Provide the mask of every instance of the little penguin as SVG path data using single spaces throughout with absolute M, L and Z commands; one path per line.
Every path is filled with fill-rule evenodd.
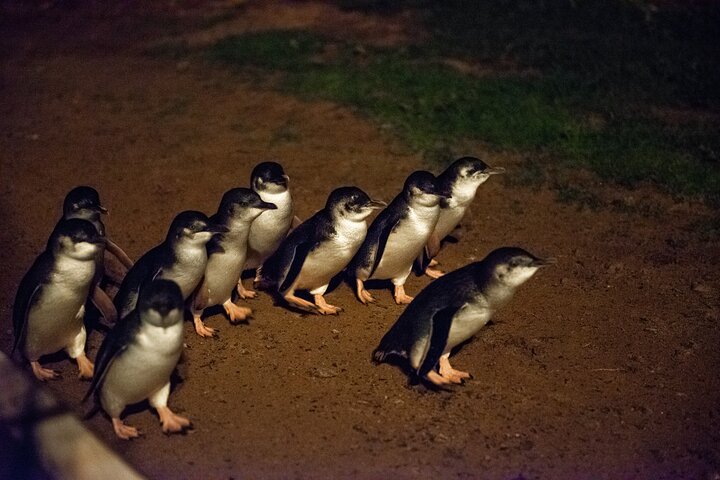
M 481 261 L 472 263 L 447 274 L 432 282 L 418 294 L 383 338 L 373 354 L 373 360 L 377 363 L 383 362 L 387 356 L 393 354 L 408 358 L 410 365 L 420 378 L 425 378 L 437 386 L 462 383 L 465 378 L 471 378 L 469 373 L 453 369 L 449 362 L 449 357 L 453 348 L 472 337 L 488 322 L 495 311 L 509 301 L 517 288 L 535 274 L 540 267 L 555 263 L 554 259 L 539 259 L 521 248 L 513 247 L 502 247 L 491 252 Z M 434 371 L 439 361 L 439 373 Z
M 371 225 L 364 242 L 347 269 L 348 277 L 355 280 L 358 299 L 365 304 L 376 301 L 364 286 L 364 282 L 371 279 L 385 280 L 390 279 L 394 286 L 394 299 L 397 304 L 408 304 L 413 298 L 405 293 L 404 284 L 412 269 L 413 262 L 421 253 L 436 225 L 439 216 L 441 200 L 449 195 L 440 189 L 435 177 L 431 173 L 424 171 L 415 171 L 406 179 L 403 189 L 375 219 Z
M 172 222 L 164 242 L 147 252 L 138 260 L 125 277 L 115 298 L 115 306 L 121 319 L 135 309 L 139 292 L 147 284 L 156 279 L 162 278 L 176 282 L 180 288 L 184 300 L 187 300 L 196 289 L 204 276 L 208 258 L 206 245 L 214 234 L 226 231 L 224 227 L 212 225 L 206 215 L 197 211 L 184 211 L 177 215 Z
M 95 276 L 97 255 L 103 248 L 104 238 L 89 221 L 80 219 L 60 220 L 48 240 L 46 249 L 35 261 L 20 283 L 13 307 L 13 321 L 15 340 L 13 350 L 19 349 L 25 358 L 30 361 L 33 373 L 41 381 L 57 377 L 57 372 L 41 367 L 39 357 L 65 349 L 69 356 L 77 361 L 81 378 L 91 378 L 93 374 L 93 364 L 85 355 L 86 332 L 83 320 L 85 310 L 84 306 Z
M 206 337 L 214 335 L 215 329 L 205 326 L 202 320 L 203 309 L 217 305 L 223 306 L 231 322 L 235 323 L 245 319 L 253 312 L 250 308 L 236 306 L 232 300 L 232 294 L 239 282 L 246 260 L 249 233 L 252 222 L 265 211 L 277 209 L 275 204 L 263 201 L 258 194 L 248 188 L 234 188 L 224 194 L 217 212 L 209 220 L 226 231 L 213 237 L 207 245 L 208 259 L 204 277 L 194 296 L 192 305 L 195 329 L 200 336 Z
M 439 217 L 434 230 L 429 239 L 424 253 L 426 258 L 421 257 L 421 266 L 427 266 L 424 273 L 432 278 L 437 278 L 444 273 L 431 267 L 438 263 L 433 259 L 439 252 L 442 240 L 453 232 L 463 218 L 467 209 L 472 202 L 479 186 L 489 179 L 491 175 L 504 173 L 505 169 L 501 167 L 491 167 L 478 158 L 466 156 L 455 161 L 438 176 L 439 187 L 444 191 L 450 192 L 450 196 L 441 200 Z
M 180 358 L 183 346 L 183 316 L 184 309 L 183 296 L 180 288 L 174 281 L 160 279 L 153 281 L 140 292 L 137 308 L 117 323 L 104 339 L 96 359 L 96 374 L 84 399 L 94 393 L 96 401 L 111 418 L 114 430 L 118 437 L 125 440 L 140 436 L 138 430 L 122 421 L 121 416 L 126 407 L 148 399 L 151 406 L 156 409 L 161 421 L 163 433 L 178 432 L 191 425 L 189 420 L 172 412 L 167 405 L 171 384 L 170 377 Z
M 133 262 L 123 250 L 107 236 L 105 225 L 101 219 L 101 214 L 108 214 L 108 210 L 101 204 L 97 190 L 88 186 L 79 186 L 72 189 L 66 196 L 63 203 L 63 215 L 61 220 L 76 218 L 87 220 L 93 224 L 98 232 L 105 240 L 104 245 L 97 254 L 97 265 L 94 282 L 90 289 L 90 299 L 110 325 L 116 321 L 117 314 L 112 302 L 101 286 L 102 280 L 106 272 L 105 263 L 112 264 L 116 267 L 107 271 L 117 271 L 125 272 L 133 266 Z M 122 278 L 113 278 L 115 282 L 119 284 Z
M 277 210 L 269 211 L 260 216 L 251 224 L 248 242 L 248 249 L 245 270 L 257 269 L 277 249 L 292 227 L 300 223 L 294 215 L 292 197 L 288 188 L 289 176 L 285 174 L 282 166 L 275 162 L 264 162 L 259 164 L 253 169 L 250 180 L 252 190 L 256 192 L 263 201 L 277 205 Z M 244 299 L 256 297 L 256 292 L 246 289 L 240 280 L 237 287 L 239 296 Z
M 360 247 L 367 233 L 367 217 L 375 210 L 386 206 L 384 202 L 373 200 L 363 191 L 355 187 L 340 187 L 331 192 L 324 208 L 294 229 L 281 244 L 277 251 L 266 260 L 260 274 L 260 287 L 268 289 L 272 289 L 283 296 L 288 303 L 301 309 L 322 314 L 338 314 L 341 308 L 328 304 L 323 296 L 331 279 L 345 268 Z M 314 304 L 294 295 L 297 290 L 309 290 L 314 298 Z

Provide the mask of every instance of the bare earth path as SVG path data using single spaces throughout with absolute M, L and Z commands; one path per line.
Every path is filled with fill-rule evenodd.
M 145 436 L 129 443 L 115 439 L 109 420 L 98 414 L 87 425 L 151 478 L 547 478 L 684 478 L 717 479 L 720 474 L 720 272 L 720 242 L 706 239 L 689 228 L 697 218 L 691 206 L 656 197 L 663 211 L 655 216 L 581 210 L 555 202 L 552 192 L 510 187 L 494 178 L 479 190 L 460 243 L 448 246 L 440 257 L 445 269 L 455 269 L 502 245 L 520 245 L 537 254 L 558 257 L 559 264 L 538 274 L 476 339 L 454 357 L 457 367 L 474 373 L 475 379 L 451 393 L 410 388 L 398 367 L 370 364 L 370 352 L 403 309 L 393 304 L 389 292 L 378 291 L 379 305 L 366 307 L 357 302 L 347 285 L 340 285 L 327 299 L 346 310 L 338 317 L 303 316 L 275 306 L 266 294 L 249 303 L 256 313 L 247 325 L 232 326 L 218 314 L 207 323 L 222 330 L 219 339 L 200 339 L 187 324 L 187 348 L 179 371 L 184 380 L 171 395 L 170 404 L 193 420 L 195 428 L 187 436 L 163 436 L 156 416 L 145 410 L 127 417 Z M 306 218 L 323 205 L 328 192 L 339 185 L 357 185 L 379 199 L 390 200 L 411 170 L 428 167 L 369 122 L 334 104 L 304 102 L 243 82 L 223 71 L 199 64 L 181 65 L 140 55 L 147 30 L 128 28 L 140 19 L 93 18 L 93 28 L 78 30 L 87 20 L 73 11 L 59 17 L 51 12 L 41 19 L 4 21 L 0 118 L 0 190 L 3 227 L 0 231 L 0 349 L 10 352 L 12 304 L 17 285 L 58 218 L 63 195 L 76 184 L 93 184 L 112 213 L 107 220 L 109 233 L 134 259 L 161 240 L 172 217 L 184 208 L 212 212 L 225 189 L 246 185 L 251 168 L 260 161 L 277 158 L 289 174 L 300 217 Z M 51 365 L 64 373 L 64 379 L 49 384 L 58 397 L 83 414 L 79 400 L 88 385 L 75 380 L 75 366 L 63 359 Z M 511 156 L 488 153 L 487 163 L 507 166 L 509 176 L 520 167 Z M 94 358 L 102 335 L 95 331 L 90 340 L 89 357 Z M 418 292 L 429 280 L 412 277 L 407 291 Z

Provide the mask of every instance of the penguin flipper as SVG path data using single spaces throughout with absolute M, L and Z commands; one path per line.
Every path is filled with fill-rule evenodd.
M 284 278 L 279 287 L 278 292 L 283 293 L 285 292 L 291 287 L 293 282 L 296 280 L 309 253 L 312 249 L 314 242 L 303 242 L 296 245 L 290 265 Z
M 121 264 L 128 270 L 133 267 L 133 262 L 125 252 L 113 241 L 106 237 L 106 250 L 118 259 Z
M 417 372 L 419 377 L 424 378 L 437 364 L 447 344 L 449 334 L 452 323 L 452 319 L 460 308 L 456 306 L 449 306 L 449 307 L 439 310 L 431 317 L 431 332 L 424 359 Z
M 128 348 L 136 332 L 141 326 L 139 311 L 135 310 L 133 312 L 117 322 L 113 328 L 106 336 L 99 349 L 95 361 L 94 374 L 89 388 L 81 401 L 85 401 L 94 392 L 100 388 L 112 362 L 124 351 Z
M 371 269 L 368 278 L 372 277 L 373 274 L 379 265 L 385 250 L 389 236 L 400 220 L 399 215 L 398 217 L 385 219 L 379 223 L 379 227 L 374 233 L 375 238 L 372 239 L 373 243 L 377 245 L 375 250 Z
M 27 326 L 28 318 L 31 307 L 37 300 L 42 286 L 49 276 L 52 270 L 53 260 L 52 256 L 47 250 L 37 258 L 29 270 L 20 282 L 13 307 L 13 327 L 15 339 L 13 346 L 12 353 L 19 347 L 24 337 Z

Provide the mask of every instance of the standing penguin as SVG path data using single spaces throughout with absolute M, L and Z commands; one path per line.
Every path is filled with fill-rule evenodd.
M 124 251 L 107 236 L 105 226 L 101 219 L 101 214 L 107 214 L 108 210 L 102 206 L 97 190 L 88 186 L 79 186 L 74 188 L 66 195 L 63 205 L 63 216 L 60 221 L 76 218 L 87 220 L 93 224 L 98 232 L 105 240 L 104 244 L 96 256 L 96 270 L 95 277 L 90 289 L 90 299 L 108 323 L 114 323 L 118 317 L 111 300 L 101 287 L 102 279 L 106 272 L 105 263 L 112 263 L 116 266 L 112 270 L 128 271 L 134 264 Z M 122 279 L 114 279 L 118 283 Z
M 376 301 L 364 286 L 364 282 L 371 279 L 390 279 L 394 285 L 394 299 L 397 304 L 407 304 L 413 299 L 405 293 L 404 284 L 411 271 L 413 262 L 421 252 L 436 225 L 440 210 L 439 202 L 448 195 L 440 189 L 434 176 L 427 171 L 415 171 L 406 179 L 402 192 L 392 200 L 389 206 L 378 215 L 371 225 L 364 243 L 347 268 L 349 278 L 355 279 L 358 299 L 364 304 Z
M 135 309 L 139 292 L 147 284 L 156 279 L 162 278 L 176 282 L 180 288 L 184 300 L 188 299 L 195 290 L 204 276 L 208 260 L 206 246 L 213 234 L 223 232 L 225 228 L 211 225 L 207 215 L 196 211 L 184 211 L 177 215 L 171 224 L 164 242 L 147 252 L 138 260 L 125 277 L 119 290 L 115 297 L 115 306 L 121 319 Z
M 268 258 L 262 268 L 260 284 L 263 288 L 270 288 L 281 294 L 287 302 L 302 309 L 325 314 L 336 314 L 342 309 L 326 303 L 323 296 L 331 279 L 342 271 L 360 247 L 367 232 L 366 218 L 376 209 L 386 206 L 384 202 L 371 200 L 365 192 L 355 187 L 341 187 L 331 192 L 324 208 L 296 228 L 282 243 L 276 252 Z M 309 290 L 314 297 L 315 305 L 294 295 L 296 290 Z
M 453 348 L 472 337 L 488 322 L 495 311 L 509 301 L 517 288 L 535 274 L 538 268 L 554 263 L 553 259 L 539 259 L 521 248 L 503 247 L 493 251 L 484 259 L 449 273 L 434 281 L 421 291 L 383 338 L 372 356 L 376 363 L 383 362 L 388 355 L 395 354 L 408 358 L 410 365 L 420 378 L 425 378 L 437 385 L 460 383 L 471 374 L 453 369 L 449 362 L 449 357 Z M 439 361 L 439 373 L 434 371 Z
M 265 211 L 277 209 L 274 204 L 263 201 L 258 194 L 248 188 L 235 188 L 225 193 L 222 199 L 217 213 L 210 218 L 211 223 L 222 228 L 225 232 L 212 238 L 207 246 L 208 258 L 204 278 L 193 299 L 193 313 L 196 332 L 202 337 L 213 336 L 215 330 L 204 325 L 201 317 L 204 309 L 217 305 L 223 306 L 232 323 L 244 320 L 252 313 L 251 309 L 235 305 L 232 300 L 232 294 L 238 284 L 246 259 L 249 233 L 252 222 Z
M 189 420 L 174 413 L 167 406 L 171 383 L 170 377 L 181 356 L 183 344 L 183 319 L 184 305 L 181 291 L 177 283 L 167 280 L 154 280 L 140 292 L 137 308 L 118 322 L 105 338 L 98 352 L 96 374 L 86 395 L 85 400 L 94 392 L 96 400 L 111 418 L 114 430 L 118 437 L 125 440 L 139 436 L 137 428 L 124 424 L 120 417 L 127 406 L 137 403 L 147 398 L 151 406 L 157 410 L 164 432 L 179 432 L 191 425 Z
M 421 266 L 426 266 L 425 273 L 432 278 L 437 278 L 443 274 L 441 271 L 430 268 L 437 263 L 433 259 L 439 252 L 442 240 L 447 236 L 457 227 L 476 194 L 478 187 L 486 181 L 492 175 L 504 173 L 505 169 L 501 167 L 491 167 L 481 160 L 474 157 L 462 157 L 454 162 L 438 176 L 439 187 L 446 192 L 450 192 L 450 196 L 441 200 L 439 217 L 436 226 L 427 243 L 424 256 L 420 258 Z
M 41 381 L 57 377 L 57 373 L 50 369 L 43 368 L 39 362 L 40 357 L 65 349 L 69 356 L 77 361 L 81 378 L 91 378 L 93 374 L 93 364 L 85 355 L 86 332 L 83 320 L 85 310 L 84 305 L 95 276 L 97 253 L 101 251 L 104 240 L 90 221 L 78 219 L 60 221 L 49 238 L 46 249 L 36 260 L 20 283 L 13 308 L 13 321 L 15 340 L 13 350 L 18 349 L 30 361 L 34 375 Z
M 263 201 L 277 205 L 277 210 L 269 211 L 259 217 L 251 224 L 248 242 L 248 250 L 246 262 L 244 269 L 258 269 L 264 262 L 279 246 L 282 241 L 287 235 L 295 220 L 292 199 L 288 186 L 289 178 L 285 173 L 281 165 L 275 162 L 264 162 L 257 165 L 251 173 L 251 187 L 260 197 Z M 256 292 L 244 288 L 240 280 L 237 287 L 240 298 L 252 298 L 256 297 Z

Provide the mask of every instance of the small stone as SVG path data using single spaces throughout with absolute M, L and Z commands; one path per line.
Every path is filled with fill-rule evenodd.
M 329 368 L 321 367 L 317 367 L 311 370 L 311 375 L 317 378 L 332 378 L 337 376 L 338 374 L 336 370 Z

